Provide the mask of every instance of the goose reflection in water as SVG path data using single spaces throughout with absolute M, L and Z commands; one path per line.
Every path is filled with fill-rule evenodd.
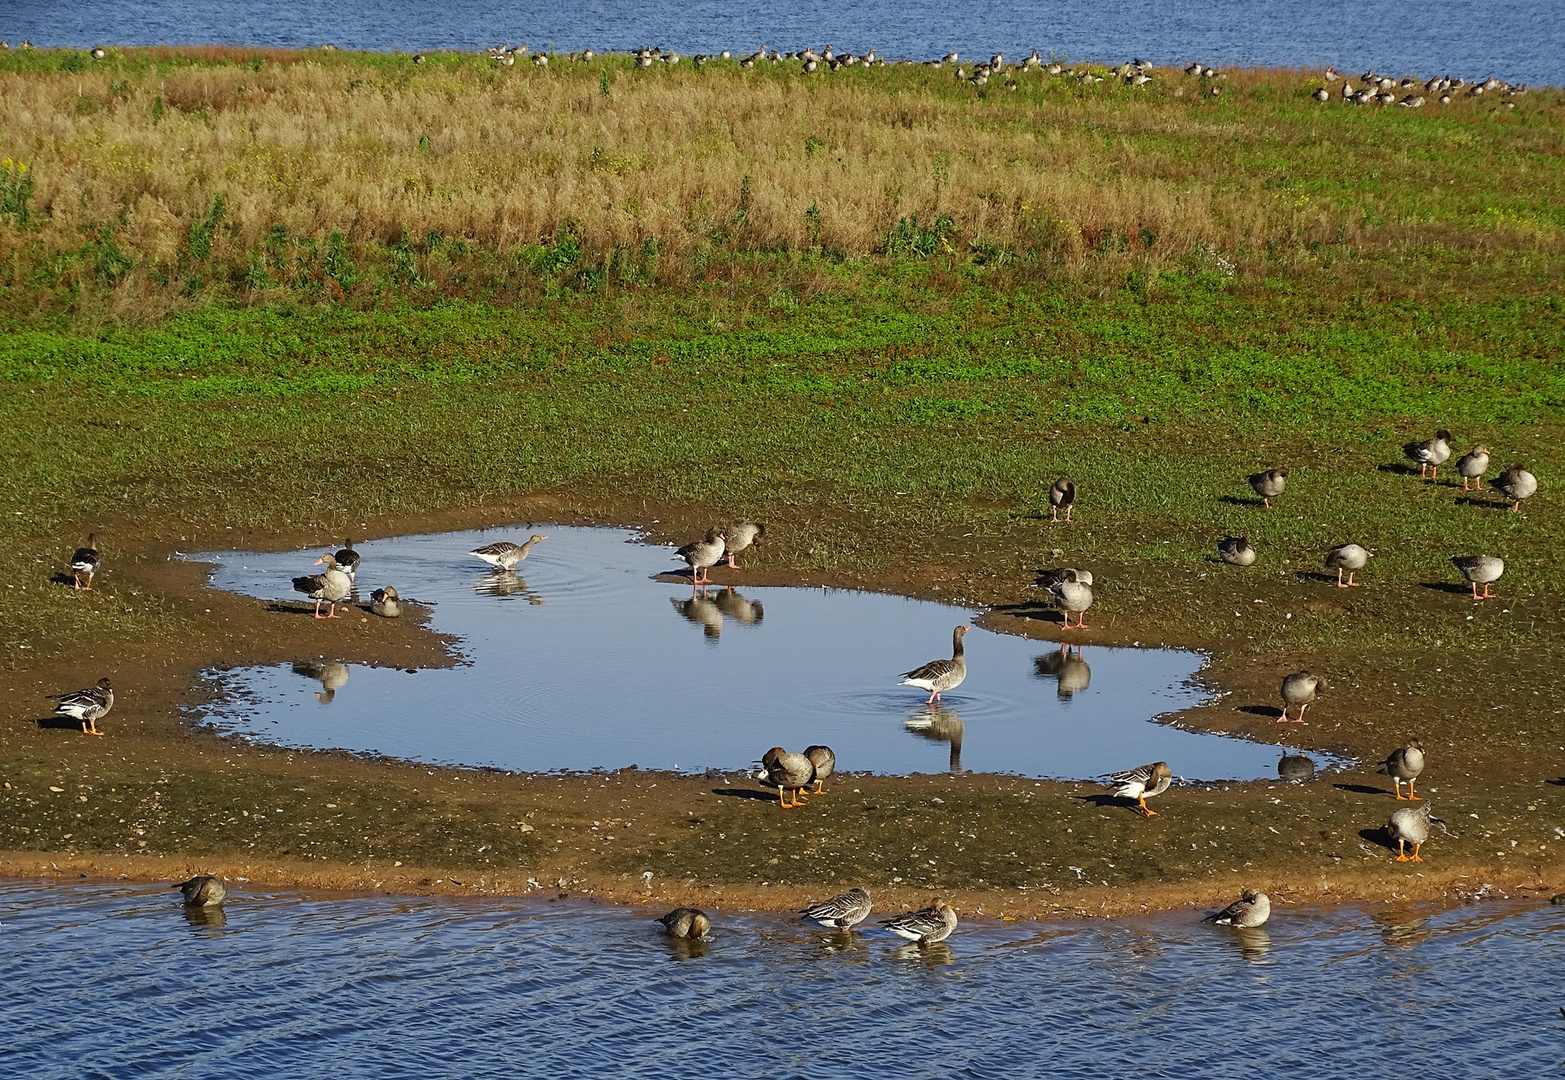
M 330 704 L 338 690 L 349 680 L 349 667 L 339 662 L 301 661 L 293 664 L 292 669 L 297 674 L 320 682 L 324 689 L 314 695 L 321 704 Z
M 527 582 L 519 573 L 511 572 L 497 571 L 486 575 L 473 583 L 474 592 L 484 595 L 490 595 L 505 599 L 520 595 L 533 605 L 541 605 L 547 603 L 544 598 L 528 586 Z
M 949 771 L 955 775 L 965 771 L 961 763 L 961 753 L 965 726 L 957 712 L 949 709 L 932 707 L 927 710 L 914 711 L 905 721 L 906 729 L 918 737 L 934 742 L 947 742 L 950 747 Z
M 713 597 L 713 601 L 725 616 L 743 625 L 755 625 L 760 623 L 764 616 L 763 605 L 758 601 L 752 601 L 745 598 L 733 587 L 727 585 L 722 592 Z
M 1232 929 L 1231 936 L 1239 948 L 1242 958 L 1252 963 L 1263 960 L 1267 955 L 1271 946 L 1271 938 L 1264 927 L 1245 927 Z
M 677 938 L 667 935 L 662 935 L 661 940 L 671 960 L 685 961 L 704 957 L 708 954 L 711 942 L 704 938 Z
M 1035 675 L 1040 678 L 1052 678 L 1057 680 L 1057 696 L 1063 700 L 1070 700 L 1076 693 L 1088 689 L 1091 677 L 1091 669 L 1082 656 L 1080 645 L 1073 647 L 1063 641 L 1058 652 L 1047 653 L 1034 659 Z
M 1415 908 L 1395 905 L 1374 913 L 1371 918 L 1380 928 L 1383 940 L 1386 946 L 1400 950 L 1410 950 L 1433 937 L 1426 925 L 1430 914 Z
M 185 920 L 193 927 L 220 929 L 226 926 L 227 918 L 222 906 L 198 907 L 187 906 L 182 908 Z
M 1302 753 L 1292 754 L 1285 748 L 1277 766 L 1279 778 L 1286 782 L 1303 783 L 1313 779 L 1316 769 L 1315 761 Z
M 693 596 L 688 599 L 673 597 L 669 598 L 674 609 L 685 619 L 702 627 L 704 635 L 709 641 L 716 642 L 721 635 L 723 616 L 721 609 L 715 601 L 704 596 Z
M 920 961 L 930 970 L 954 964 L 955 960 L 951 947 L 947 943 L 943 942 L 924 943 L 910 942 L 892 949 L 889 954 L 891 959 L 905 962 Z

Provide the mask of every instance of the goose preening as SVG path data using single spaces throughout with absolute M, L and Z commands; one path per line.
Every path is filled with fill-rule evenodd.
M 1420 848 L 1428 838 L 1432 819 L 1430 803 L 1424 802 L 1421 806 L 1399 808 L 1390 815 L 1387 826 L 1388 837 L 1397 842 L 1398 850 L 1397 862 L 1415 861 L 1421 862 Z M 1410 857 L 1405 850 L 1405 844 L 1413 844 L 1413 850 Z
M 302 661 L 292 664 L 292 670 L 298 675 L 319 681 L 323 690 L 313 694 L 321 704 L 329 704 L 334 698 L 336 691 L 346 684 L 350 676 L 349 666 L 339 662 Z
M 74 586 L 76 590 L 91 591 L 92 581 L 101 564 L 101 557 L 95 541 L 95 533 L 89 533 L 86 544 L 74 551 L 71 560 L 71 567 L 74 579 Z M 87 584 L 81 584 L 84 577 Z
M 1038 569 L 1033 587 L 1049 590 L 1059 583 L 1067 581 L 1081 583 L 1089 586 L 1094 583 L 1094 578 L 1091 572 L 1083 569 L 1068 567 Z
M 937 899 L 927 908 L 880 921 L 890 932 L 920 944 L 929 944 L 943 941 L 954 931 L 958 924 L 957 913 L 943 900 Z
M 1284 703 L 1279 723 L 1289 722 L 1288 710 L 1294 706 L 1299 706 L 1299 715 L 1292 722 L 1303 722 L 1304 713 L 1308 706 L 1316 701 L 1320 693 L 1328 689 L 1328 681 L 1325 676 L 1313 674 L 1306 670 L 1286 675 L 1280 684 L 1280 695 Z
M 1404 446 L 1404 454 L 1410 460 L 1420 465 L 1420 475 L 1437 479 L 1438 467 L 1450 457 L 1451 451 L 1450 443 L 1454 436 L 1447 430 L 1439 429 L 1434 438 L 1410 442 Z
M 1536 493 L 1537 487 L 1536 477 L 1518 464 L 1511 464 L 1491 484 L 1492 490 L 1513 502 L 1512 511 L 1519 513 L 1521 502 Z
M 1483 555 L 1474 556 L 1452 557 L 1451 562 L 1472 587 L 1472 595 L 1474 602 L 1493 598 L 1488 587 L 1502 576 L 1505 566 L 1504 560 L 1498 557 Z M 1483 584 L 1484 588 L 1482 595 L 1478 593 L 1478 584 Z M 1498 489 L 1498 480 L 1492 486 Z
M 292 584 L 293 590 L 305 594 L 316 602 L 314 615 L 315 619 L 330 618 L 339 618 L 335 612 L 336 606 L 348 600 L 352 590 L 352 583 L 348 575 L 339 568 L 335 556 L 331 553 L 325 553 L 317 560 L 316 565 L 323 565 L 327 568 L 320 574 L 294 578 Z M 328 615 L 323 616 L 319 613 L 322 602 L 330 604 Z
M 1425 767 L 1425 757 L 1421 741 L 1415 738 L 1409 741 L 1406 745 L 1395 750 L 1378 766 L 1377 773 L 1389 775 L 1393 780 L 1396 800 L 1403 801 L 1400 786 L 1404 780 L 1408 785 L 1407 801 L 1421 801 L 1414 793 L 1414 783 Z
M 1342 78 L 1339 73 L 1335 72 L 1334 67 L 1328 66 L 1324 72 L 1324 77 L 1327 82 L 1334 82 Z
M 1052 515 L 1051 522 L 1056 523 L 1060 521 L 1059 514 L 1061 510 L 1065 511 L 1065 522 L 1070 524 L 1072 510 L 1076 497 L 1076 489 L 1072 480 L 1067 477 L 1060 477 L 1051 487 L 1048 494 Z
M 1323 564 L 1327 570 L 1338 569 L 1338 587 L 1343 588 L 1356 586 L 1352 575 L 1365 566 L 1371 553 L 1356 543 L 1348 543 L 1329 549 Z M 1343 573 L 1347 572 L 1347 581 L 1343 581 Z
M 687 620 L 703 627 L 703 634 L 709 641 L 715 641 L 720 638 L 723 618 L 722 612 L 718 604 L 705 596 L 698 597 L 693 594 L 690 598 L 669 597 L 670 601 L 674 608 Z
M 1277 766 L 1279 778 L 1286 782 L 1303 783 L 1313 779 L 1316 767 L 1312 759 L 1302 754 L 1290 754 L 1285 748 Z
M 1480 444 L 1457 460 L 1456 470 L 1463 479 L 1463 490 L 1468 491 L 1470 481 L 1476 480 L 1476 490 L 1483 491 L 1482 479 L 1490 464 L 1490 455 L 1486 446 Z
M 1252 889 L 1245 889 L 1241 898 L 1222 910 L 1206 917 L 1203 921 L 1219 925 L 1228 925 L 1240 928 L 1250 928 L 1262 926 L 1269 918 L 1271 907 L 1269 897 L 1263 892 Z
M 703 912 L 698 909 L 689 907 L 678 907 L 655 921 L 663 926 L 665 935 L 680 939 L 702 939 L 709 933 L 711 926 L 710 918 Z
M 181 890 L 185 907 L 213 907 L 220 906 L 226 898 L 226 889 L 221 879 L 212 875 L 198 875 L 186 881 L 170 887 Z
M 1122 772 L 1109 774 L 1107 778 L 1116 785 L 1114 797 L 1136 799 L 1140 811 L 1146 818 L 1157 815 L 1146 806 L 1145 799 L 1164 793 L 1172 783 L 1172 772 L 1167 763 L 1160 761 Z
M 1254 564 L 1257 558 L 1256 550 L 1246 537 L 1241 536 L 1237 537 L 1229 536 L 1220 540 L 1217 545 L 1217 556 L 1227 564 L 1239 566 L 1249 566 Z
M 95 686 L 60 695 L 53 695 L 58 703 L 53 711 L 58 715 L 68 716 L 80 723 L 83 733 L 98 736 L 104 734 L 96 729 L 96 720 L 103 718 L 111 711 L 114 703 L 114 695 L 110 680 L 106 677 L 99 680 Z
M 753 545 L 759 545 L 766 531 L 765 524 L 743 522 L 727 529 L 723 532 L 727 565 L 731 568 L 738 569 L 734 556 Z
M 693 585 L 709 584 L 707 570 L 718 563 L 722 559 L 726 549 L 726 537 L 722 530 L 714 527 L 708 530 L 703 539 L 682 546 L 676 550 L 673 558 L 677 561 L 683 561 L 691 568 Z
M 872 910 L 872 901 L 868 892 L 862 888 L 856 887 L 800 910 L 799 914 L 805 919 L 829 929 L 850 929 L 863 921 Z
M 814 766 L 804 754 L 788 752 L 781 747 L 774 747 L 767 751 L 759 763 L 760 769 L 751 776 L 769 786 L 778 787 L 779 803 L 782 808 L 790 808 L 805 804 L 799 797 L 801 791 L 811 783 L 814 777 Z M 792 801 L 784 801 L 784 791 L 791 792 Z
M 953 632 L 953 656 L 949 659 L 936 659 L 904 673 L 898 685 L 911 685 L 930 692 L 930 696 L 924 704 L 929 705 L 937 704 L 944 692 L 954 689 L 964 681 L 967 673 L 963 639 L 970 626 L 957 626 Z
M 101 47 L 95 47 L 90 50 L 90 53 L 92 59 L 101 61 L 106 55 L 106 51 Z
M 1277 468 L 1250 475 L 1247 479 L 1253 491 L 1262 498 L 1264 507 L 1270 508 L 1270 499 L 1279 496 L 1284 489 L 1289 472 L 1288 468 Z
M 500 541 L 472 550 L 470 554 L 504 572 L 512 572 L 518 563 L 525 560 L 530 549 L 536 544 L 548 538 L 546 534 L 535 534 L 524 543 L 519 545 L 509 541 Z
M 339 567 L 346 573 L 352 581 L 356 581 L 356 573 L 361 561 L 360 554 L 354 550 L 352 538 L 347 538 L 343 549 L 336 552 L 334 556 Z
M 803 755 L 810 763 L 812 768 L 812 777 L 816 785 L 812 794 L 824 794 L 823 782 L 834 774 L 836 761 L 834 752 L 830 747 L 823 745 L 811 745 L 804 750 Z
M 1084 618 L 1085 611 L 1091 607 L 1094 597 L 1090 582 L 1078 579 L 1058 580 L 1049 585 L 1048 589 L 1064 613 L 1063 631 L 1074 629 L 1086 629 Z M 1077 619 L 1075 627 L 1071 625 L 1070 617 L 1073 612 Z
M 1311 95 L 1316 101 L 1324 103 L 1329 101 L 1331 96 L 1325 87 L 1321 87 Z
M 374 591 L 371 597 L 370 609 L 373 614 L 386 618 L 399 618 L 403 612 L 398 591 L 392 586 L 385 586 Z

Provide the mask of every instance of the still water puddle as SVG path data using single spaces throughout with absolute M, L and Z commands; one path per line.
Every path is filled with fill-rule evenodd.
M 219 730 L 287 746 L 372 752 L 409 760 L 533 771 L 626 767 L 691 770 L 745 768 L 771 746 L 831 745 L 843 770 L 894 774 L 962 770 L 1083 779 L 1161 759 L 1186 779 L 1248 779 L 1276 776 L 1278 748 L 1152 723 L 1153 717 L 1199 703 L 1205 694 L 1191 681 L 1204 659 L 1192 651 L 1093 647 L 1062 653 L 1058 645 L 975 628 L 966 637 L 969 678 L 932 711 L 920 690 L 897 685 L 900 673 L 950 652 L 953 626 L 973 622 L 973 611 L 893 595 L 799 587 L 717 587 L 694 593 L 689 582 L 658 579 L 676 568 L 669 548 L 648 545 L 628 530 L 549 525 L 389 538 L 360 544 L 359 596 L 387 583 L 431 607 L 430 628 L 459 638 L 460 666 L 420 671 L 342 664 L 330 655 L 302 658 L 294 664 L 214 672 L 221 693 L 201 717 Z M 261 598 L 312 605 L 291 589 L 291 578 L 312 572 L 319 549 L 280 553 L 210 553 L 191 557 L 214 564 L 212 585 Z M 467 552 L 500 539 L 524 540 L 532 531 L 548 534 L 513 574 L 495 573 Z
M 0 881 L 0 1072 L 48 1080 L 89 1076 L 574 1076 L 687 1077 L 698 1074 L 844 1077 L 1235 1076 L 1341 1077 L 1388 1059 L 1396 1077 L 1535 1076 L 1557 1071 L 1562 1048 L 1556 941 L 1565 930 L 1565 908 L 1518 903 L 1276 909 L 1269 926 L 1250 932 L 1203 925 L 1194 911 L 1118 920 L 1007 924 L 969 911 L 950 941 L 919 949 L 874 926 L 851 936 L 811 930 L 786 917 L 716 911 L 709 941 L 670 943 L 649 920 L 658 912 L 576 902 L 231 892 L 224 914 L 186 918 L 169 888 Z

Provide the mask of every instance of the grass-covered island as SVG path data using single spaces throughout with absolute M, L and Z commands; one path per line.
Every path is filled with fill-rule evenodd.
M 886 907 L 951 892 L 964 914 L 1100 913 L 1226 901 L 1249 883 L 1284 901 L 1556 891 L 1565 885 L 1565 627 L 1561 618 L 1565 404 L 1565 100 L 1559 90 L 1457 92 L 1419 107 L 1347 105 L 1317 71 L 1232 71 L 1209 79 L 1160 68 L 1139 85 L 1096 64 L 998 73 L 978 88 L 948 67 L 882 66 L 804 73 L 797 63 L 638 64 L 626 55 L 501 64 L 481 56 L 114 49 L 0 53 L 0 823 L 0 870 L 179 879 L 191 871 L 351 888 L 572 892 L 784 908 L 855 882 Z M 1152 820 L 1080 798 L 1103 788 L 979 775 L 857 779 L 796 812 L 712 792 L 710 781 L 659 774 L 536 778 L 248 747 L 191 728 L 202 669 L 328 653 L 345 661 L 446 662 L 445 645 L 410 619 L 315 622 L 214 590 L 173 551 L 282 545 L 517 520 L 658 522 L 667 539 L 741 516 L 771 523 L 749 580 L 847 584 L 1003 607 L 1023 601 L 1037 566 L 1086 565 L 1098 578 L 1088 643 L 1169 642 L 1205 651 L 1213 702 L 1171 720 L 1345 754 L 1363 764 L 1301 786 L 1254 783 L 1173 789 Z M 1522 511 L 1404 463 L 1401 445 L 1443 428 L 1540 478 Z M 1420 786 L 1445 822 L 1416 864 L 1396 863 L 1376 832 L 1396 804 L 1373 764 L 1415 735 L 1430 755 Z M 52 724 L 48 697 L 110 676 L 119 695 L 98 739 Z M 1306 666 L 1332 679 L 1308 726 L 1275 724 L 1279 678 Z M 1448 560 L 1478 553 L 1506 559 L 1497 600 L 1474 604 Z M 1338 590 L 1320 568 L 1326 549 L 1351 539 L 1375 553 L 1360 588 Z M 60 575 L 90 530 L 106 566 L 89 593 Z M 1049 524 L 1047 486 L 1068 472 L 1080 492 L 1072 526 Z M 1288 490 L 1269 512 L 1250 495 L 1247 474 L 1288 466 Z M 1212 557 L 1223 535 L 1248 535 L 1260 560 L 1240 569 Z

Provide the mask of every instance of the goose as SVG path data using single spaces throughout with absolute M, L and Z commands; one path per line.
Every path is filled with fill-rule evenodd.
M 1076 489 L 1072 480 L 1068 477 L 1059 477 L 1049 489 L 1048 497 L 1052 512 L 1051 523 L 1059 522 L 1059 512 L 1063 509 L 1066 515 L 1065 522 L 1070 523 L 1073 506 L 1076 496 Z
M 297 577 L 292 580 L 293 589 L 316 601 L 314 617 L 318 619 L 327 618 L 339 618 L 335 612 L 336 605 L 346 601 L 351 594 L 352 584 L 347 574 L 339 568 L 334 555 L 330 552 L 323 554 L 315 563 L 327 567 L 321 574 Z M 323 602 L 330 604 L 329 614 L 325 616 L 320 615 L 320 607 Z
M 738 569 L 734 559 L 735 555 L 753 545 L 759 545 L 766 531 L 765 523 L 758 524 L 746 521 L 730 527 L 724 531 L 725 547 L 727 565 L 731 568 Z
M 335 553 L 334 557 L 340 569 L 347 573 L 350 579 L 356 582 L 356 572 L 361 562 L 360 554 L 354 550 L 352 538 L 346 538 L 345 547 Z
M 221 879 L 212 875 L 197 875 L 186 881 L 170 887 L 181 890 L 185 907 L 214 907 L 222 905 L 226 897 L 226 889 Z
M 898 685 L 911 685 L 930 692 L 926 705 L 938 704 L 942 693 L 954 689 L 964 681 L 967 673 L 963 638 L 971 627 L 963 625 L 955 628 L 953 632 L 953 656 L 949 659 L 936 659 L 904 673 Z
M 1324 77 L 1327 82 L 1335 82 L 1342 78 L 1340 74 L 1336 72 L 1332 66 L 1328 66 L 1325 70 Z
M 1519 464 L 1513 463 L 1504 470 L 1490 485 L 1493 490 L 1513 502 L 1512 512 L 1519 512 L 1521 502 L 1537 492 L 1537 478 Z
M 1255 564 L 1257 557 L 1256 550 L 1245 536 L 1234 537 L 1230 536 L 1219 541 L 1217 547 L 1218 556 L 1225 563 L 1238 566 L 1249 566 Z
M 811 763 L 814 781 L 816 786 L 812 794 L 824 794 L 823 782 L 834 774 L 836 760 L 834 752 L 830 747 L 822 745 L 812 745 L 805 749 L 804 756 Z
M 1193 62 L 1184 69 L 1184 73 L 1188 76 L 1200 76 L 1203 70 L 1203 65 L 1199 62 Z
M 1408 95 L 1401 100 L 1398 104 L 1402 107 L 1417 109 L 1422 107 L 1425 103 L 1425 98 L 1421 95 Z
M 951 52 L 942 58 L 942 63 L 952 64 L 957 63 L 959 59 L 959 54 L 956 52 Z
M 1478 601 L 1493 598 L 1488 586 L 1503 575 L 1505 565 L 1503 559 L 1493 556 L 1475 555 L 1451 558 L 1451 562 L 1466 580 L 1470 581 L 1474 601 Z M 1477 588 L 1479 584 L 1484 584 L 1484 593 L 1480 595 Z M 1493 486 L 1498 487 L 1498 480 Z
M 686 619 L 703 627 L 704 637 L 712 641 L 719 640 L 722 627 L 722 613 L 720 608 L 714 601 L 703 596 L 699 598 L 694 595 L 687 599 L 669 597 L 672 606 Z
M 1355 92 L 1350 82 L 1344 82 L 1343 86 L 1340 92 L 1341 96 L 1345 103 L 1353 103 L 1355 96 Z
M 1148 817 L 1157 815 L 1146 806 L 1145 799 L 1161 794 L 1167 790 L 1172 781 L 1172 772 L 1167 763 L 1160 761 L 1122 772 L 1109 774 L 1107 778 L 1116 785 L 1114 797 L 1135 799 L 1143 816 Z
M 1326 676 L 1313 674 L 1306 670 L 1301 671 L 1285 676 L 1280 685 L 1280 696 L 1285 703 L 1278 723 L 1289 722 L 1288 709 L 1295 705 L 1299 706 L 1299 715 L 1293 722 L 1303 722 L 1304 713 L 1308 706 L 1316 701 L 1321 692 L 1330 688 Z
M 1490 458 L 1488 448 L 1480 443 L 1456 462 L 1456 470 L 1463 479 L 1463 490 L 1468 491 L 1470 481 L 1476 480 L 1476 490 L 1483 492 L 1482 479 L 1489 466 Z
M 1421 774 L 1425 766 L 1425 756 L 1421 741 L 1415 738 L 1409 741 L 1406 745 L 1395 750 L 1377 768 L 1378 773 L 1388 775 L 1393 779 L 1396 800 L 1402 801 L 1403 797 L 1400 792 L 1400 782 L 1406 781 L 1409 788 L 1408 801 L 1421 801 L 1414 793 L 1414 786 L 1417 776 Z
M 74 579 L 74 589 L 84 591 L 91 591 L 93 578 L 100 568 L 101 558 L 95 540 L 95 534 L 90 532 L 85 545 L 75 550 L 71 559 L 71 567 Z M 85 576 L 86 584 L 81 583 Z
M 1431 805 L 1426 802 L 1422 806 L 1399 808 L 1390 815 L 1387 826 L 1387 833 L 1390 839 L 1395 840 L 1398 846 L 1397 862 L 1421 861 L 1420 848 L 1428 839 L 1431 816 Z M 1410 842 L 1414 847 L 1411 856 L 1406 854 L 1405 847 Z
M 101 47 L 93 47 L 90 52 L 91 57 L 96 61 L 100 61 L 106 57 L 106 51 Z
M 1284 489 L 1289 472 L 1288 468 L 1276 468 L 1268 471 L 1251 474 L 1248 478 L 1248 482 L 1253 491 L 1263 499 L 1263 507 L 1270 508 L 1270 498 L 1278 497 Z
M 1092 605 L 1094 598 L 1091 586 L 1086 582 L 1078 580 L 1061 580 L 1049 586 L 1049 590 L 1063 610 L 1065 615 L 1062 630 L 1085 629 L 1084 614 Z M 1071 613 L 1076 613 L 1077 621 L 1075 626 L 1071 626 L 1070 617 Z
M 538 67 L 546 67 L 549 63 L 549 59 L 548 55 L 544 53 L 540 53 L 535 56 L 533 60 L 534 65 Z M 670 62 L 677 62 L 677 57 L 676 60 Z
M 1448 430 L 1440 429 L 1432 439 L 1417 440 L 1404 445 L 1404 453 L 1407 458 L 1420 465 L 1420 475 L 1435 478 L 1438 472 L 1438 466 L 1446 461 L 1451 453 L 1450 442 L 1453 437 Z
M 1324 103 L 1329 101 L 1331 96 L 1329 92 L 1324 87 L 1320 87 L 1315 93 L 1311 95 L 1315 101 Z
M 1221 911 L 1208 916 L 1202 921 L 1218 925 L 1228 925 L 1240 928 L 1252 928 L 1264 925 L 1269 918 L 1271 907 L 1269 897 L 1263 892 L 1252 889 L 1245 889 L 1240 898 Z
M 1449 94 L 1442 94 L 1438 99 L 1439 104 L 1444 105 L 1449 105 L 1452 99 Z
M 545 534 L 534 534 L 524 543 L 519 545 L 509 541 L 501 541 L 489 544 L 473 550 L 469 554 L 502 571 L 513 572 L 517 564 L 526 559 L 531 547 L 549 537 Z
M 1374 91 L 1370 89 L 1362 89 L 1354 95 L 1354 102 L 1361 105 L 1366 104 L 1376 99 L 1376 95 Z
M 757 625 L 764 619 L 764 608 L 760 602 L 746 599 L 733 586 L 727 586 L 714 598 L 714 602 L 723 615 L 743 625 Z
M 711 926 L 710 918 L 703 912 L 698 909 L 689 907 L 679 907 L 654 921 L 660 923 L 668 936 L 680 939 L 702 939 L 709 933 Z
M 708 531 L 703 539 L 684 545 L 676 550 L 673 558 L 677 561 L 683 561 L 691 567 L 693 584 L 698 585 L 709 584 L 707 570 L 718 563 L 723 557 L 726 547 L 725 532 L 713 526 Z
M 1302 754 L 1291 754 L 1285 749 L 1278 765 L 1278 774 L 1280 779 L 1286 782 L 1302 783 L 1314 778 L 1316 766 L 1312 759 Z
M 348 666 L 339 662 L 302 661 L 292 664 L 293 672 L 303 677 L 320 681 L 323 690 L 313 694 L 321 704 L 328 704 L 334 699 L 335 693 L 350 679 L 350 670 Z
M 1332 548 L 1325 557 L 1324 565 L 1327 570 L 1338 569 L 1338 587 L 1343 588 L 1356 586 L 1353 580 L 1354 573 L 1364 567 L 1371 556 L 1363 547 L 1355 543 L 1348 543 Z M 1342 581 L 1344 571 L 1347 571 L 1347 582 Z
M 106 677 L 99 680 L 95 686 L 60 695 L 52 695 L 59 702 L 53 711 L 58 715 L 68 716 L 81 723 L 82 733 L 97 736 L 104 734 L 96 729 L 96 720 L 103 718 L 111 711 L 114 703 L 114 695 L 110 680 Z
M 919 911 L 904 914 L 879 922 L 891 932 L 919 944 L 931 944 L 945 940 L 959 924 L 956 913 L 944 900 L 936 898 L 929 907 Z
M 759 771 L 751 774 L 753 778 L 779 789 L 779 803 L 782 808 L 791 808 L 805 804 L 799 797 L 802 790 L 810 784 L 814 777 L 814 766 L 804 754 L 786 752 L 782 747 L 773 747 L 761 758 Z M 783 794 L 785 790 L 791 792 L 792 801 L 784 801 Z
M 397 618 L 401 616 L 402 610 L 399 593 L 393 586 L 385 586 L 372 593 L 370 609 L 373 614 L 386 618 Z
M 805 919 L 828 929 L 850 929 L 864 920 L 872 910 L 872 901 L 868 892 L 859 886 L 800 910 L 799 914 Z

